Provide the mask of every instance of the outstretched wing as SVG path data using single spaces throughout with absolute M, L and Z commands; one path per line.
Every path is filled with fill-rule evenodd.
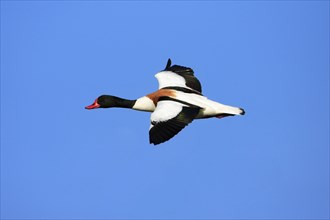
M 150 143 L 156 145 L 164 142 L 170 139 L 180 132 L 183 128 L 193 121 L 199 112 L 200 108 L 196 106 L 189 106 L 189 105 L 168 97 L 161 97 L 158 102 L 155 111 L 151 115 L 151 126 L 149 132 Z
M 192 90 L 197 92 L 198 93 L 202 93 L 202 90 L 200 81 L 194 76 L 194 72 L 191 68 L 175 65 L 171 66 L 171 61 L 169 58 L 165 69 L 155 75 L 159 83 L 159 89 L 170 87 L 179 87 Z

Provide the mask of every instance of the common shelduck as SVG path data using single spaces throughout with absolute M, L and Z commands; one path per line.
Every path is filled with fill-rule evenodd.
M 94 103 L 86 107 L 86 109 L 107 108 L 113 107 L 130 108 L 136 110 L 151 112 L 151 125 L 149 131 L 149 137 L 150 143 L 156 145 L 169 140 L 181 131 L 181 130 L 195 119 L 200 119 L 213 117 L 220 118 L 237 115 L 245 115 L 244 109 L 226 105 L 213 101 L 202 95 L 202 90 L 200 82 L 194 75 L 194 72 L 191 68 L 177 65 L 171 65 L 171 61 L 169 58 L 165 69 L 155 75 L 159 84 L 159 90 L 135 100 L 130 100 L 108 95 L 102 95 L 97 98 Z

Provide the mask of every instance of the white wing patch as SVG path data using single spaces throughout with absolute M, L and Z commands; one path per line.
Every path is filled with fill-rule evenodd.
M 181 76 L 177 74 L 170 71 L 163 71 L 158 73 L 154 76 L 157 78 L 159 85 L 159 89 L 167 87 L 171 87 L 175 86 L 179 87 L 190 88 L 186 86 L 186 82 L 184 78 Z
M 170 139 L 180 132 L 182 129 L 192 122 L 199 112 L 200 108 L 198 107 L 189 107 L 189 106 L 174 100 L 173 101 L 169 100 L 162 100 L 159 101 L 155 110 L 151 115 L 151 124 L 149 132 L 149 138 L 150 142 L 156 145 L 164 142 Z
M 184 105 L 183 104 L 171 101 L 159 101 L 155 110 L 151 115 L 151 121 L 153 122 L 157 122 L 166 121 L 175 117 L 181 112 Z

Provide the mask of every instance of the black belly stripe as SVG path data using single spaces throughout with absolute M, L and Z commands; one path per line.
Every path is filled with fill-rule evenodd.
M 168 86 L 170 87 L 165 87 L 161 89 L 170 89 L 180 91 L 186 93 L 192 93 L 196 94 L 201 95 L 203 94 L 195 90 L 182 87 L 176 86 Z
M 202 108 L 196 105 L 194 105 L 190 103 L 184 101 L 178 100 L 167 96 L 163 96 L 161 97 L 160 97 L 158 101 L 172 101 L 180 103 L 186 105 L 190 107 L 202 109 Z

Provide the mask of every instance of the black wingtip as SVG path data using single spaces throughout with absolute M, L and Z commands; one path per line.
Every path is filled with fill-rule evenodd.
M 171 59 L 169 58 L 166 65 L 165 70 L 169 68 L 170 68 L 171 64 Z
M 245 115 L 245 110 L 242 108 L 240 108 L 241 112 L 240 114 L 243 115 Z

